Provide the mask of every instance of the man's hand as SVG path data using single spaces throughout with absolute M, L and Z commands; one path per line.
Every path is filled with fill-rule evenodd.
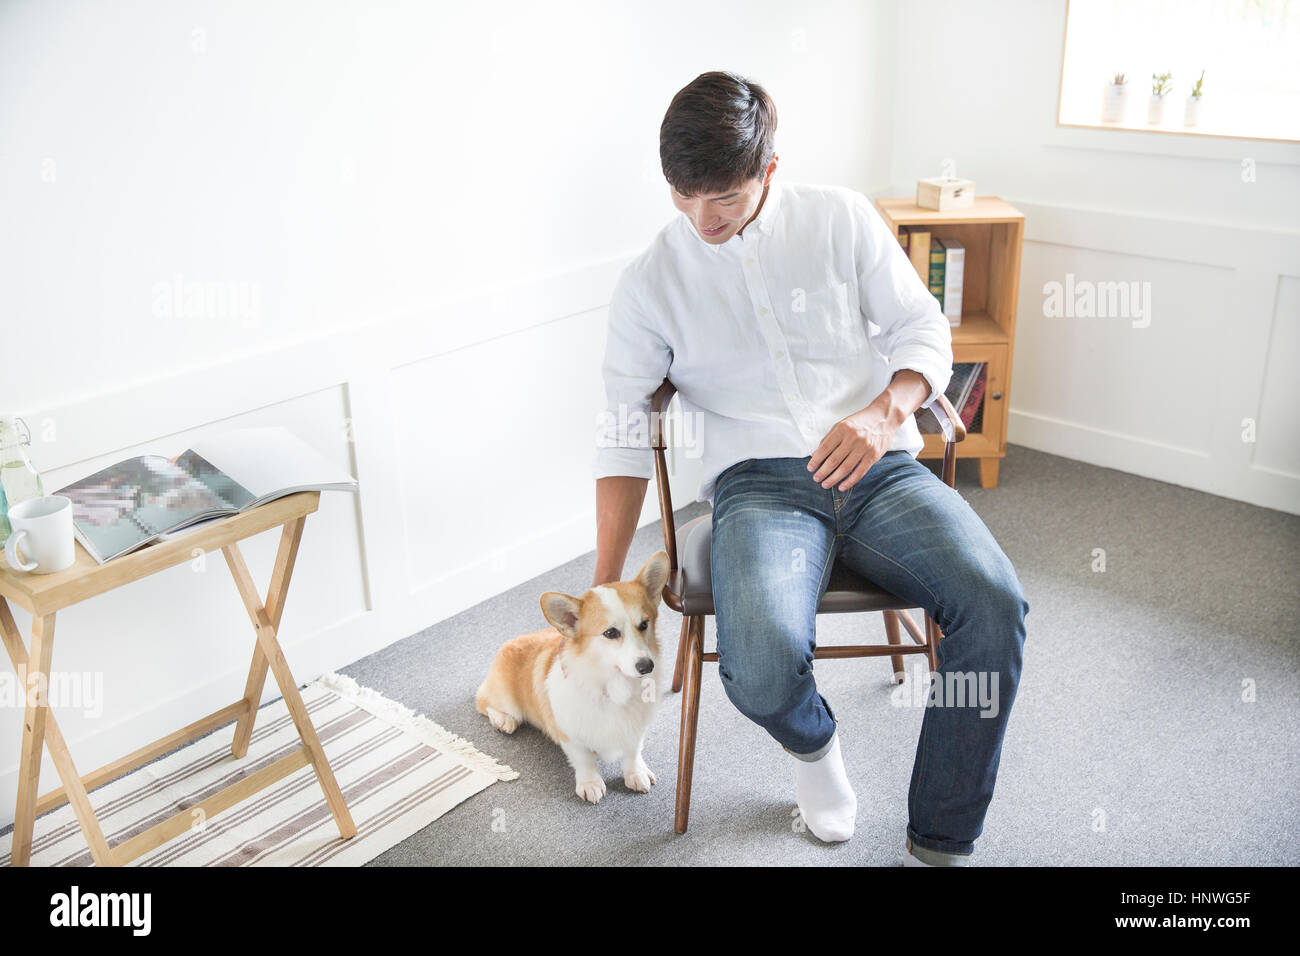
M 919 372 L 905 368 L 894 375 L 889 385 L 869 406 L 843 419 L 832 427 L 812 454 L 807 468 L 825 489 L 838 482 L 838 491 L 851 489 L 891 447 L 895 433 L 905 420 L 916 411 L 929 395 L 930 385 Z

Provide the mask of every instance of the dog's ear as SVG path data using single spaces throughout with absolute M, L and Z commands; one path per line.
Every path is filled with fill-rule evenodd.
M 577 599 L 566 594 L 552 591 L 543 594 L 540 599 L 541 609 L 547 620 L 566 638 L 577 639 L 577 627 L 581 604 Z
M 667 552 L 661 549 L 650 558 L 639 572 L 636 579 L 643 587 L 654 605 L 659 604 L 669 571 L 669 558 Z

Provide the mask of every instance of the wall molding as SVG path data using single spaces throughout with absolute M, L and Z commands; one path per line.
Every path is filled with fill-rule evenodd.
M 422 307 L 375 318 L 357 325 L 180 370 L 158 377 L 18 412 L 32 424 L 34 453 L 39 453 L 46 470 L 62 469 L 113 451 L 164 438 L 228 419 L 255 409 L 331 387 L 371 383 L 404 366 L 474 346 L 556 320 L 605 307 L 620 271 L 633 256 L 632 252 L 588 263 L 567 271 L 521 280 L 507 286 L 472 290 Z M 56 441 L 42 442 L 39 424 L 48 420 L 96 426 L 71 430 L 56 426 Z M 195 424 L 192 400 L 180 405 L 169 400 L 178 392 L 203 395 L 203 423 Z M 229 387 L 233 380 L 241 382 L 238 391 Z

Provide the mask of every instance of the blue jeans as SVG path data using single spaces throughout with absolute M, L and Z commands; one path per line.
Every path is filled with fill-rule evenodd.
M 938 669 L 928 692 L 909 791 L 907 834 L 917 846 L 953 854 L 971 854 L 992 796 L 1007 720 L 1019 681 L 1028 607 L 1012 565 L 981 520 L 963 498 L 906 451 L 887 452 L 848 492 L 821 486 L 806 469 L 810 457 L 750 459 L 734 464 L 719 475 L 713 502 L 711 560 L 720 674 L 726 693 L 735 706 L 799 759 L 816 759 L 830 747 L 837 723 L 814 681 L 815 614 L 835 560 L 931 615 L 944 632 L 937 648 Z

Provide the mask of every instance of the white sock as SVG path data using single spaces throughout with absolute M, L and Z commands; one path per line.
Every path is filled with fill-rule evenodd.
M 837 733 L 830 747 L 822 757 L 815 761 L 795 760 L 796 800 L 805 823 L 813 834 L 824 842 L 846 841 L 853 835 L 856 817 L 857 804 L 856 797 L 845 772 Z

